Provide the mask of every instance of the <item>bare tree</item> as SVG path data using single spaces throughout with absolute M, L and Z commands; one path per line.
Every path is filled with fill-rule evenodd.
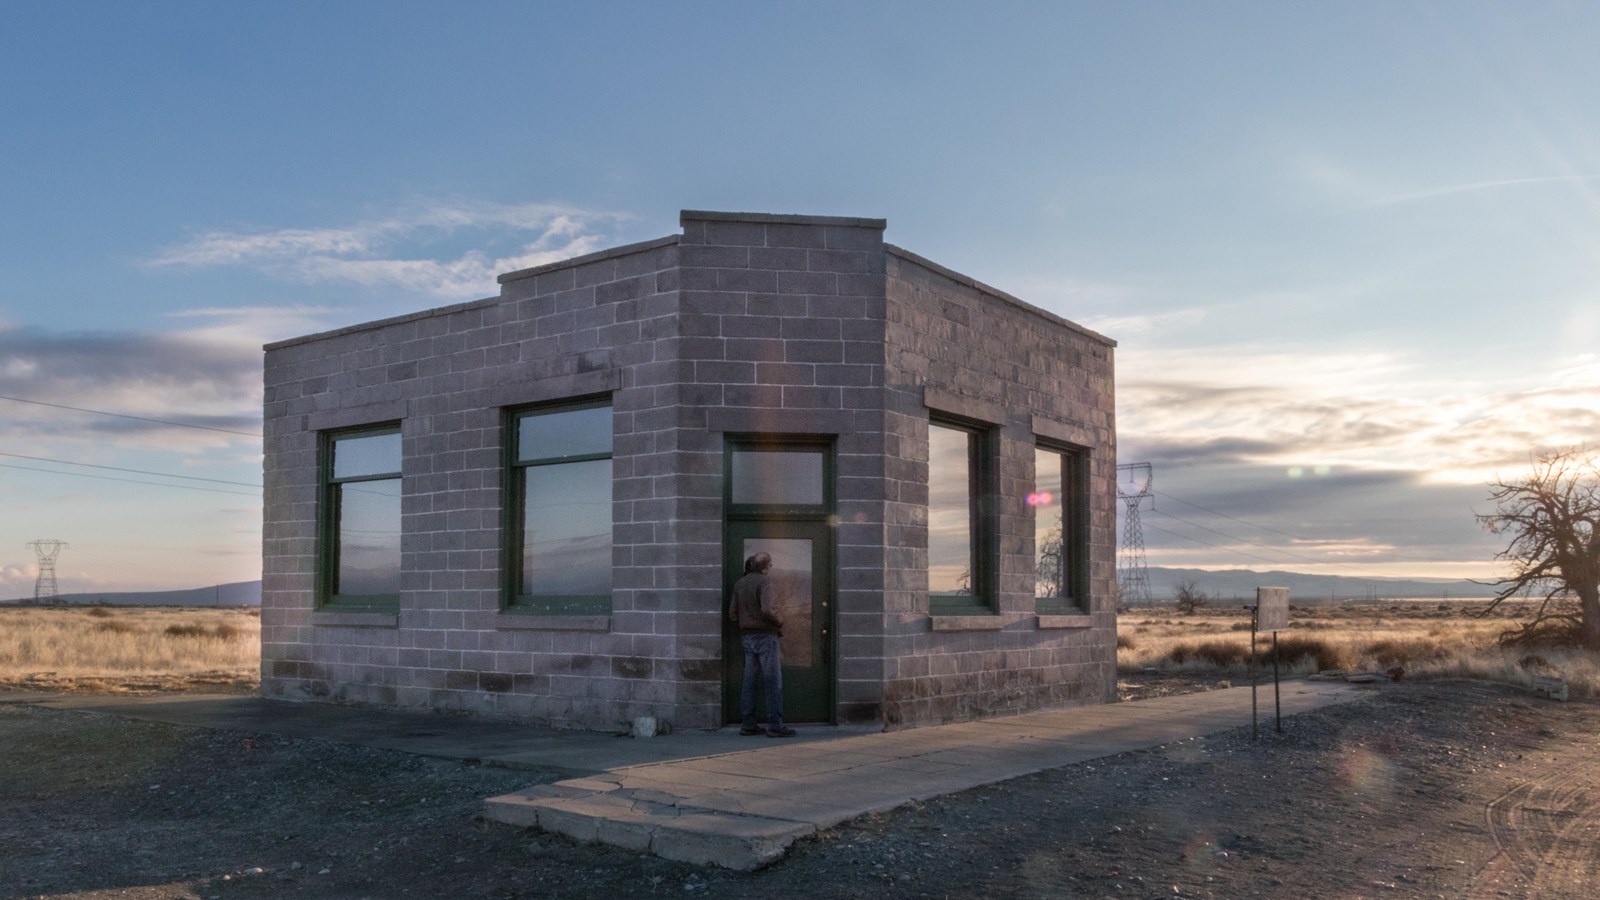
M 1040 542 L 1037 551 L 1035 597 L 1058 597 L 1062 595 L 1064 586 L 1062 582 L 1064 545 L 1061 526 L 1059 521 Z
M 1185 614 L 1191 614 L 1208 604 L 1211 598 L 1205 593 L 1199 589 L 1196 581 L 1192 579 L 1187 579 L 1176 585 L 1174 589 L 1174 601 L 1179 612 Z
M 1574 643 L 1592 651 L 1600 651 L 1600 451 L 1585 447 L 1544 454 L 1535 461 L 1531 474 L 1520 480 L 1494 482 L 1490 495 L 1497 505 L 1497 513 L 1477 516 L 1488 532 L 1511 537 L 1508 546 L 1495 557 L 1511 566 L 1511 575 L 1489 584 L 1497 588 L 1497 596 L 1483 612 L 1485 616 L 1503 601 L 1516 595 L 1544 595 L 1534 620 L 1501 637 L 1507 643 L 1556 642 Z

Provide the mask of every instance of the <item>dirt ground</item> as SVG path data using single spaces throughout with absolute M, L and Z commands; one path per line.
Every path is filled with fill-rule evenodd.
M 1405 682 L 1376 688 L 1368 699 L 1285 720 L 1282 736 L 1267 726 L 1258 742 L 1245 729 L 1029 776 L 850 823 L 798 844 L 787 858 L 756 874 L 708 870 L 484 822 L 477 818 L 481 798 L 556 777 L 546 773 L 475 767 L 331 743 L 173 726 L 19 705 L 0 706 L 0 897 L 164 898 L 389 897 L 1164 897 L 1592 897 L 1600 867 L 1600 704 L 1546 702 L 1514 688 L 1474 682 Z M 1124 692 L 1162 691 L 1132 683 Z

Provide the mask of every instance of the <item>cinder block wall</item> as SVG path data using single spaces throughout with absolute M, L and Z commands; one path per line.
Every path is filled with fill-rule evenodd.
M 679 465 L 696 497 L 692 512 L 696 534 L 721 534 L 723 442 L 727 434 L 836 435 L 837 485 L 837 718 L 845 723 L 881 720 L 883 683 L 883 502 L 884 220 L 686 211 L 682 217 L 680 346 L 685 386 Z M 693 592 L 682 596 L 695 611 L 679 621 L 686 641 L 694 641 L 695 651 L 720 655 L 721 544 L 708 540 L 696 544 L 697 558 L 679 574 L 693 581 Z
M 703 684 L 707 668 L 679 654 L 673 561 L 681 503 L 676 463 L 678 238 L 670 237 L 501 277 L 502 296 L 269 345 L 266 356 L 263 654 L 263 691 L 266 695 L 491 712 L 581 727 L 608 728 L 638 714 L 693 721 L 703 710 L 681 700 L 685 683 Z M 613 396 L 615 424 L 615 587 L 610 618 L 517 616 L 500 612 L 503 411 L 506 407 L 608 391 Z M 402 590 L 398 616 L 314 610 L 318 432 L 399 420 L 402 434 Z
M 1107 702 L 1115 697 L 1115 614 L 1113 592 L 1115 541 L 1115 442 L 1112 345 L 1106 339 L 899 248 L 887 249 L 886 441 L 890 451 L 886 510 L 888 554 L 885 589 L 886 725 L 938 724 L 1062 704 Z M 930 617 L 928 613 L 927 545 L 928 417 L 934 411 L 989 422 L 1000 431 L 999 585 L 998 616 Z M 1090 448 L 1090 608 L 1087 615 L 1040 617 L 1034 611 L 1033 519 L 1025 500 L 1033 485 L 1036 435 Z

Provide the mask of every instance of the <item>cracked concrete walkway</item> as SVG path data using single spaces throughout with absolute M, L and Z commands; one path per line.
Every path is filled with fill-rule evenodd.
M 1054 710 L 968 723 L 784 743 L 761 738 L 737 738 L 752 749 L 612 768 L 603 772 L 488 799 L 485 813 L 494 820 L 566 834 L 580 841 L 597 841 L 682 861 L 748 870 L 778 859 L 796 839 L 859 816 L 1044 770 L 1251 724 L 1250 688 L 1242 687 L 1132 702 Z M 1352 700 L 1369 691 L 1347 683 L 1294 681 L 1282 685 L 1282 708 L 1285 716 Z M 1262 727 L 1272 728 L 1272 692 L 1268 685 L 1260 693 Z M 835 729 L 799 727 L 803 737 L 839 733 Z

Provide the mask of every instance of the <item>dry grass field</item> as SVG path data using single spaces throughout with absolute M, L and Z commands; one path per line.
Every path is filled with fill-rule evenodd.
M 101 607 L 72 608 L 0 607 L 0 687 L 61 691 L 253 690 L 259 681 L 259 611 L 252 609 Z
M 1487 619 L 1475 616 L 1487 602 L 1458 601 L 1433 603 L 1352 604 L 1293 607 L 1288 630 L 1278 635 L 1280 669 L 1287 678 L 1331 670 L 1383 672 L 1399 666 L 1407 678 L 1468 677 L 1530 687 L 1536 674 L 1564 676 L 1574 697 L 1600 697 L 1600 668 L 1592 656 L 1573 650 L 1502 648 L 1496 638 L 1531 614 L 1531 606 L 1509 602 Z M 1124 612 L 1119 621 L 1118 664 L 1122 674 L 1210 675 L 1242 679 L 1250 678 L 1250 613 L 1242 607 L 1214 606 L 1184 616 L 1168 605 Z M 1270 672 L 1271 635 L 1259 635 L 1257 645 Z
M 100 607 L 77 608 L 0 607 L 0 687 L 79 691 L 250 690 L 259 683 L 259 611 L 248 609 Z M 1293 607 L 1289 630 L 1278 635 L 1281 670 L 1286 678 L 1330 670 L 1385 672 L 1399 666 L 1407 678 L 1468 677 L 1530 687 L 1535 675 L 1562 675 L 1575 697 L 1600 697 L 1600 663 L 1577 651 L 1501 649 L 1496 636 L 1514 626 L 1529 610 L 1513 603 L 1489 618 L 1474 617 L 1484 603 L 1459 601 L 1448 603 L 1354 604 Z M 1123 614 L 1119 622 L 1118 671 L 1127 676 L 1172 676 L 1205 684 L 1249 680 L 1249 612 L 1239 606 L 1215 605 L 1184 616 L 1169 606 L 1139 608 Z M 1270 635 L 1259 641 L 1264 660 L 1271 645 Z

